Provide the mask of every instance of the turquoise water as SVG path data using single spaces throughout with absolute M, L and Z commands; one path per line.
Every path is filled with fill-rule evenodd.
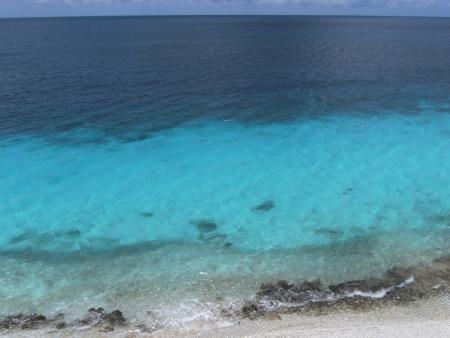
M 447 220 L 438 221 L 449 214 L 448 176 L 450 161 L 448 157 L 450 122 L 448 114 L 437 115 L 430 111 L 418 116 L 391 115 L 386 117 L 332 117 L 286 124 L 275 124 L 246 127 L 229 121 L 199 122 L 162 132 L 149 139 L 139 142 L 81 146 L 48 145 L 44 140 L 32 139 L 1 147 L 1 156 L 9 159 L 1 165 L 1 175 L 4 188 L 0 203 L 3 217 L 3 230 L 0 244 L 5 251 L 32 248 L 47 252 L 95 251 L 148 241 L 181 241 L 199 243 L 209 240 L 200 238 L 201 231 L 194 223 L 200 220 L 209 220 L 217 224 L 212 241 L 220 241 L 240 250 L 266 250 L 292 248 L 304 245 L 321 245 L 337 239 L 343 240 L 380 231 L 446 226 Z M 274 207 L 266 211 L 253 209 L 265 201 L 273 201 Z
M 448 173 L 450 169 L 450 114 L 435 111 L 424 104 L 423 112 L 416 115 L 389 114 L 382 117 L 353 114 L 292 122 L 246 126 L 230 121 L 199 121 L 161 132 L 141 142 L 64 145 L 37 138 L 2 142 L 0 156 L 9 160 L 1 162 L 2 193 L 0 199 L 0 212 L 2 216 L 2 312 L 64 310 L 76 314 L 93 304 L 115 305 L 137 316 L 146 306 L 155 309 L 177 323 L 193 316 L 211 316 L 218 296 L 233 304 L 252 294 L 260 282 L 282 278 L 294 280 L 317 277 L 330 282 L 379 274 L 394 264 L 411 264 L 430 259 L 449 252 L 450 187 Z M 201 229 L 195 221 L 208 220 L 216 224 L 216 229 Z M 95 132 L 80 129 L 76 138 L 95 138 Z M 274 206 L 268 210 L 254 210 L 257 205 L 270 200 Z
M 252 298 L 261 283 L 283 279 L 295 282 L 320 278 L 323 285 L 380 275 L 394 265 L 405 266 L 425 262 L 450 252 L 450 64 L 450 19 L 409 18 L 315 17 L 201 17 L 72 18 L 0 20 L 0 316 L 20 313 L 66 314 L 68 320 L 82 317 L 89 307 L 119 308 L 131 322 L 180 327 L 230 323 L 220 310 L 239 307 L 244 299 Z

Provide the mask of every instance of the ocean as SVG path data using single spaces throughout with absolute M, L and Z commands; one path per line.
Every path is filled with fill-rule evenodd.
M 150 323 L 161 328 L 194 325 L 229 325 L 222 308 L 235 308 L 254 295 L 261 283 L 283 280 L 294 282 L 320 279 L 323 284 L 380 276 L 389 268 L 429 262 L 450 252 L 450 18 L 253 16 L 188 16 L 184 17 L 145 17 L 1 19 L 0 29 L 0 316 L 21 313 L 65 314 L 68 320 L 81 317 L 89 307 L 120 308 L 130 321 Z

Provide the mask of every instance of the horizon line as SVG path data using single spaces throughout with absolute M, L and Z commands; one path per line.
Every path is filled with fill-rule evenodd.
M 450 15 L 437 16 L 435 15 L 388 15 L 366 14 L 285 14 L 281 13 L 267 14 L 252 13 L 246 14 L 219 14 L 215 13 L 207 14 L 202 13 L 194 14 L 178 14 L 131 14 L 109 15 L 108 14 L 102 15 L 60 15 L 38 16 L 12 16 L 0 17 L 0 20 L 11 19 L 59 19 L 70 18 L 100 18 L 141 17 L 188 17 L 225 16 L 234 17 L 257 16 L 270 16 L 311 17 L 365 17 L 369 18 L 373 17 L 388 18 L 424 18 L 449 19 Z

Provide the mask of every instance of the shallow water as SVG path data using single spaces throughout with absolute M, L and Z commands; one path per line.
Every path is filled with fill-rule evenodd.
M 442 27 L 447 21 L 370 21 L 368 26 L 355 19 L 328 22 L 322 18 L 318 22 L 286 21 L 273 34 L 299 32 L 297 25 L 310 25 L 310 35 L 291 36 L 288 44 L 274 47 L 275 39 L 267 40 L 272 47 L 301 49 L 302 41 L 319 50 L 334 50 L 328 26 L 341 29 L 338 37 L 353 46 L 354 60 L 358 61 L 358 51 L 365 46 L 355 31 L 346 31 L 346 25 L 361 25 L 372 34 L 374 64 L 338 77 L 345 60 L 333 60 L 336 71 L 329 70 L 331 60 L 314 64 L 325 72 L 307 73 L 318 82 L 297 86 L 300 76 L 286 79 L 289 89 L 271 90 L 275 83 L 265 82 L 266 88 L 254 93 L 235 76 L 225 81 L 218 69 L 238 56 L 225 54 L 224 63 L 208 64 L 203 74 L 192 63 L 198 49 L 188 49 L 184 63 L 204 97 L 176 94 L 180 84 L 144 85 L 138 77 L 130 86 L 149 90 L 148 96 L 137 89 L 124 106 L 107 100 L 125 93 L 113 90 L 102 96 L 103 86 L 92 89 L 99 102 L 85 102 L 87 93 L 74 90 L 85 85 L 84 78 L 58 85 L 55 97 L 42 97 L 30 111 L 14 96 L 18 86 L 35 91 L 37 70 L 19 80 L 0 78 L 9 87 L 1 107 L 3 126 L 0 142 L 0 218 L 0 314 L 36 312 L 50 314 L 65 312 L 77 319 L 90 307 L 120 308 L 131 318 L 175 326 L 198 320 L 220 319 L 220 306 L 235 305 L 252 296 L 260 283 L 281 279 L 296 281 L 320 278 L 324 284 L 379 275 L 394 265 L 411 265 L 450 253 L 450 104 L 447 59 L 441 58 Z M 420 43 L 434 47 L 433 65 L 418 66 L 421 55 L 398 66 L 398 77 L 390 81 L 387 75 L 367 86 L 367 82 L 377 71 L 385 72 L 380 29 L 390 29 L 408 40 L 412 30 L 425 34 L 424 24 L 436 41 L 424 40 Z M 266 19 L 232 22 L 224 17 L 206 37 L 193 28 L 188 33 L 211 42 L 217 37 L 240 44 L 248 39 L 254 43 L 248 52 L 253 55 L 263 38 L 258 32 L 271 23 Z M 76 20 L 65 21 L 1 21 L 1 25 L 39 26 L 35 33 L 43 37 L 54 34 L 51 25 L 81 25 Z M 122 23 L 126 30 L 136 31 L 135 25 L 155 28 L 164 24 L 148 18 Z M 122 43 L 121 47 L 134 53 L 137 46 L 148 47 L 138 35 L 133 46 Z M 263 72 L 245 75 L 252 83 L 270 75 Z M 180 43 L 169 34 L 167 56 Z M 96 62 L 107 56 L 93 54 L 93 65 L 80 63 L 94 72 Z M 149 64 L 160 64 L 163 56 L 147 55 Z M 112 35 L 107 18 L 96 23 Z M 278 64 L 264 53 L 260 65 Z M 323 88 L 317 85 L 331 76 L 336 83 Z M 405 66 L 416 65 L 416 75 L 406 74 Z M 250 35 L 236 27 L 244 23 L 251 26 Z M 227 35 L 227 26 L 239 31 L 234 39 Z M 65 106 L 76 101 L 93 106 L 84 112 L 84 105 Z M 383 34 L 382 41 L 390 45 L 395 37 Z M 64 64 L 70 72 L 77 70 L 70 59 Z M 66 41 L 52 41 L 63 53 Z M 192 19 L 198 25 L 212 24 L 207 19 Z M 175 106 L 162 107 L 166 94 Z M 143 105 L 134 110 L 127 106 L 131 101 Z M 266 68 L 282 76 L 286 69 Z M 196 112 L 209 105 L 211 114 Z M 143 109 L 147 100 L 160 103 Z M 361 67 L 370 57 L 361 53 Z M 87 35 L 96 40 L 102 38 L 87 30 Z M 243 92 L 225 91 L 234 85 Z M 209 80 L 209 86 L 198 79 L 200 75 Z M 102 66 L 98 70 L 100 75 L 109 74 Z M 39 55 L 40 44 L 30 48 Z M 182 67 L 169 57 L 168 64 Z M 401 59 L 394 55 L 391 67 Z M 223 89 L 225 97 L 213 96 Z M 258 58 L 250 66 L 258 68 Z M 397 90 L 407 85 L 406 93 Z M 151 44 L 162 43 L 154 37 Z
M 11 159 L 1 166 L 3 189 L 0 212 L 3 216 L 2 247 L 2 313 L 38 311 L 66 311 L 79 315 L 94 304 L 124 309 L 138 317 L 148 308 L 161 314 L 163 323 L 170 316 L 175 323 L 199 316 L 214 317 L 220 313 L 214 308 L 224 302 L 236 303 L 251 295 L 261 282 L 279 279 L 299 280 L 319 278 L 328 283 L 377 275 L 394 265 L 407 265 L 428 260 L 449 252 L 450 187 L 448 183 L 450 138 L 450 115 L 428 111 L 418 116 L 391 115 L 383 118 L 352 116 L 248 127 L 231 122 L 203 122 L 171 129 L 139 142 L 76 146 L 56 144 L 50 145 L 43 140 L 22 140 L 1 148 L 1 157 Z M 216 226 L 211 228 L 198 226 L 197 220 L 208 220 Z M 265 201 L 273 201 L 273 208 L 255 208 Z

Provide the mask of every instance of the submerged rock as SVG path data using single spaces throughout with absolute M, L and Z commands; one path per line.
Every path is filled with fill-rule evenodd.
M 210 220 L 206 219 L 201 219 L 203 220 L 194 220 L 190 222 L 190 223 L 195 225 L 199 231 L 204 232 L 210 232 L 215 231 L 218 227 L 216 223 Z
M 205 243 L 214 244 L 219 246 L 222 245 L 226 247 L 232 246 L 230 242 L 226 242 L 227 236 L 217 231 L 218 225 L 213 221 L 206 219 L 201 220 L 194 220 L 189 223 L 194 224 L 199 232 L 198 239 Z
M 141 212 L 140 214 L 142 217 L 151 218 L 155 215 L 151 212 Z
M 119 310 L 115 310 L 110 313 L 105 313 L 104 318 L 105 321 L 115 327 L 122 326 L 124 326 L 126 322 L 126 320 L 123 316 L 122 312 Z
M 271 200 L 267 200 L 256 206 L 252 208 L 251 209 L 251 210 L 256 211 L 262 212 L 266 212 L 270 210 L 275 207 L 275 203 Z

